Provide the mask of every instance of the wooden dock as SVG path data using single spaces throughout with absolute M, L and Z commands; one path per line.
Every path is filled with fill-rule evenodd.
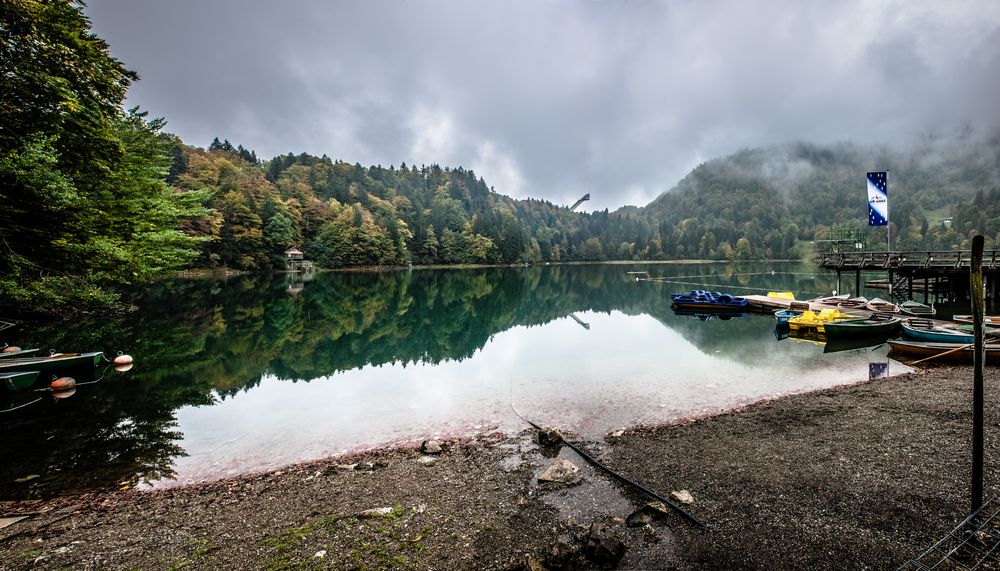
M 969 294 L 969 276 L 972 251 L 869 252 L 865 251 L 822 253 L 818 267 L 837 272 L 838 292 L 842 289 L 840 285 L 843 274 L 854 274 L 855 292 L 860 292 L 862 287 L 862 272 L 876 272 L 888 275 L 889 290 L 894 301 L 901 302 L 912 298 L 915 291 L 921 293 L 927 304 L 933 295 L 933 301 L 954 301 L 967 299 Z M 1000 250 L 984 251 L 983 262 L 986 297 L 995 302 L 998 298 L 998 283 L 1000 279 Z

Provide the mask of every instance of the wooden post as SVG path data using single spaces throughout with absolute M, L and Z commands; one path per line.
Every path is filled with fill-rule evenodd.
M 984 445 L 984 381 L 983 377 L 984 345 L 984 291 L 982 261 L 983 257 L 984 239 L 983 235 L 975 235 L 972 241 L 972 257 L 970 269 L 970 291 L 974 332 L 974 346 L 973 411 L 972 466 L 971 513 L 979 509 L 983 504 L 983 467 Z

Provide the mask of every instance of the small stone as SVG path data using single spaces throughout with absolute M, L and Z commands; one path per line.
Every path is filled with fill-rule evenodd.
M 625 520 L 628 527 L 642 527 L 649 524 L 654 520 L 654 517 L 645 506 L 629 515 Z
M 327 550 L 321 550 L 317 552 L 314 555 L 315 558 L 325 558 L 327 554 Z
M 425 466 L 432 466 L 438 462 L 439 458 L 434 456 L 424 455 L 417 460 L 417 462 Z
M 543 482 L 551 482 L 566 483 L 572 480 L 575 475 L 579 472 L 579 468 L 567 459 L 559 459 L 554 462 L 538 477 L 538 481 Z
M 353 471 L 357 469 L 358 463 L 352 464 L 337 464 L 335 469 L 342 471 Z
M 547 427 L 539 431 L 538 436 L 538 445 L 545 447 L 552 447 L 561 445 L 563 441 L 563 436 L 558 429 Z
M 588 559 L 602 569 L 615 569 L 625 554 L 626 546 L 623 540 L 616 535 L 610 532 L 602 524 L 592 524 L 589 533 L 584 551 Z
M 421 449 L 423 453 L 428 454 L 440 454 L 444 451 L 442 445 L 439 441 L 433 440 L 425 440 L 422 444 Z
M 516 504 L 520 506 L 528 504 L 528 500 L 522 496 L 518 496 L 518 497 L 515 502 Z
M 620 438 L 624 435 L 625 431 L 621 429 L 613 431 L 613 432 L 609 433 L 612 438 Z
M 656 536 L 657 534 L 656 530 L 652 525 L 648 524 L 647 524 L 642 527 L 643 531 L 646 536 Z
M 693 496 L 689 491 L 685 490 L 678 491 L 671 491 L 671 497 L 680 503 L 686 505 L 691 505 L 695 503 Z

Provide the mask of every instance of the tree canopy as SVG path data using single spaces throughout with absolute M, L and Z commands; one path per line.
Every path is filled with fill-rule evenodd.
M 143 112 L 122 109 L 127 87 L 138 77 L 110 55 L 106 43 L 89 32 L 89 23 L 78 7 L 67 1 L 10 0 L 0 14 L 0 200 L 0 293 L 9 303 L 46 307 L 81 302 L 107 302 L 114 297 L 107 287 L 141 282 L 164 270 L 184 265 L 196 256 L 196 239 L 179 230 L 178 219 L 201 214 L 205 195 L 178 193 L 164 182 L 170 162 L 170 142 L 159 134 L 163 120 L 148 120 Z

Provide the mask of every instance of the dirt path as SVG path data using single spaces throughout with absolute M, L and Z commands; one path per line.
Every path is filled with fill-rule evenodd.
M 509 569 L 530 560 L 554 568 L 617 566 L 621 568 L 891 569 L 921 552 L 963 518 L 968 509 L 971 368 L 938 368 L 890 379 L 785 398 L 687 424 L 634 432 L 589 445 L 609 464 L 661 493 L 688 489 L 696 502 L 687 509 L 710 526 L 700 530 L 672 513 L 632 527 L 624 521 L 646 501 L 599 474 L 565 447 L 557 454 L 582 468 L 569 484 L 539 484 L 536 477 L 556 459 L 537 446 L 530 431 L 515 437 L 489 436 L 473 442 L 449 443 L 441 455 L 402 450 L 311 463 L 278 471 L 157 492 L 112 492 L 38 502 L 0 503 L 1 516 L 29 516 L 0 529 L 0 569 L 180 569 L 382 568 L 387 569 Z M 987 498 L 1000 487 L 996 458 L 1000 458 L 997 369 L 987 369 Z

